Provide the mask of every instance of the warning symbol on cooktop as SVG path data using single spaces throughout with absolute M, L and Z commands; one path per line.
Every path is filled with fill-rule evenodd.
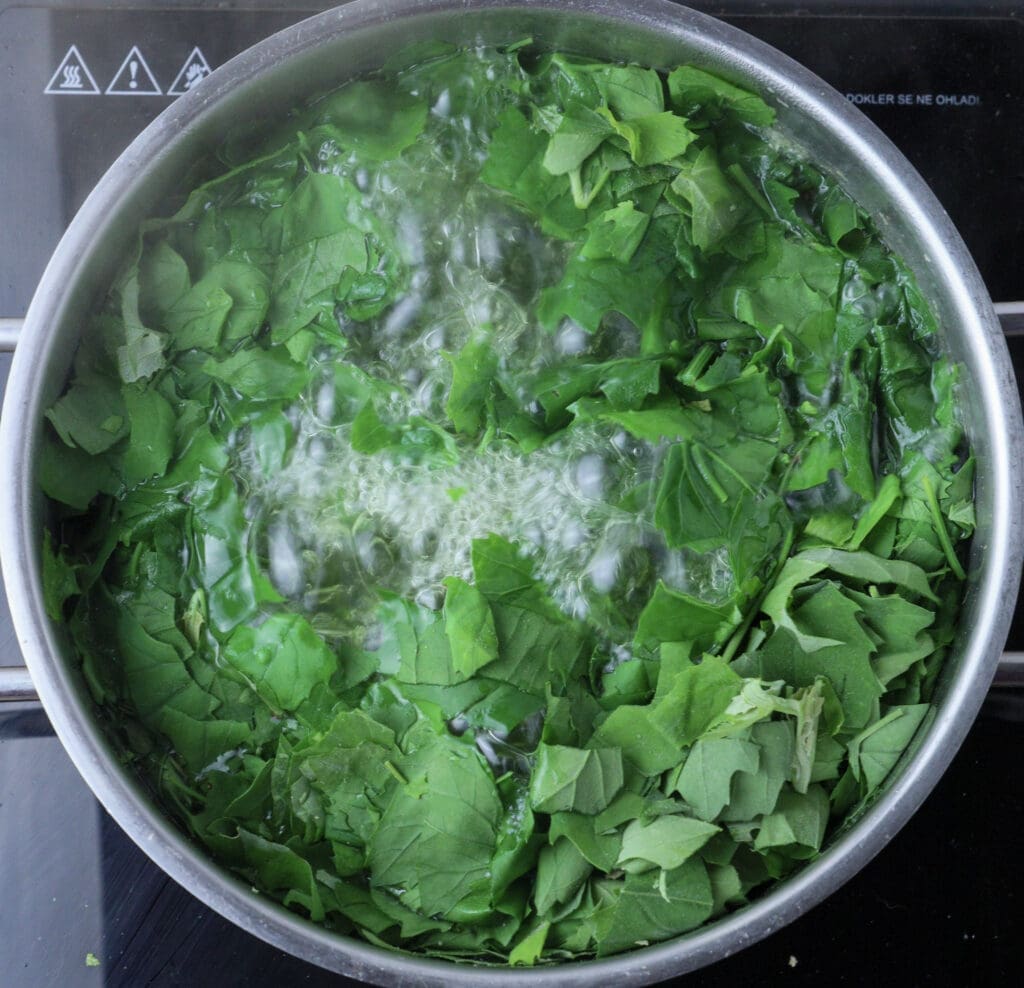
M 168 95 L 182 95 L 193 88 L 212 71 L 208 62 L 197 45 L 188 56 L 167 92 Z
M 144 95 L 161 96 L 162 91 L 140 51 L 137 46 L 132 46 L 105 92 L 109 95 Z
M 72 44 L 54 73 L 44 91 L 47 94 L 100 94 L 100 90 L 77 47 Z

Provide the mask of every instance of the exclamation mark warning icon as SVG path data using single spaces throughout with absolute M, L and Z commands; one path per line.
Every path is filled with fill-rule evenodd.
M 162 95 L 162 91 L 138 46 L 132 46 L 105 91 L 109 95 Z

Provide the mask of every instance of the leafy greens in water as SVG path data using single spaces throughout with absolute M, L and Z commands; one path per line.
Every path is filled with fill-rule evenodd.
M 517 46 L 507 50 L 430 50 L 413 66 L 349 84 L 292 115 L 260 148 L 228 142 L 223 174 L 195 190 L 169 218 L 149 222 L 76 357 L 69 387 L 49 411 L 39 480 L 54 504 L 42 562 L 48 613 L 67 623 L 108 730 L 184 826 L 223 863 L 312 920 L 390 947 L 482 963 L 532 964 L 613 953 L 681 934 L 725 912 L 819 852 L 829 828 L 872 798 L 928 716 L 930 693 L 954 628 L 972 519 L 972 466 L 956 408 L 957 368 L 940 352 L 935 322 L 904 266 L 883 247 L 869 220 L 830 179 L 765 139 L 774 111 L 757 96 L 691 66 L 660 74 Z

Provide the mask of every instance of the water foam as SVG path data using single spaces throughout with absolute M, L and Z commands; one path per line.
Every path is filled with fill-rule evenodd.
M 302 551 L 311 551 L 319 560 L 345 546 L 354 555 L 367 585 L 383 580 L 390 589 L 412 599 L 438 589 L 447 575 L 472 580 L 471 542 L 495 533 L 519 545 L 533 560 L 536 572 L 565 610 L 585 616 L 585 584 L 605 594 L 614 586 L 623 548 L 649 537 L 653 529 L 644 519 L 616 507 L 611 499 L 650 465 L 650 451 L 637 446 L 633 456 L 616 449 L 606 429 L 574 429 L 567 438 L 526 455 L 510 443 L 493 443 L 477 450 L 466 448 L 455 464 L 407 463 L 385 453 L 357 453 L 342 433 L 325 447 L 323 436 L 312 436 L 296 451 L 285 468 L 253 490 L 272 519 L 266 527 L 271 577 L 281 592 L 293 596 L 309 578 L 303 575 Z

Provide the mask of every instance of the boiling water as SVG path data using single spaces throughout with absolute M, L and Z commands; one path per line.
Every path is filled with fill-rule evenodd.
M 417 415 L 442 424 L 452 375 L 447 355 L 457 352 L 474 333 L 485 331 L 504 375 L 526 377 L 552 365 L 636 354 L 639 334 L 627 324 L 591 336 L 569 321 L 553 333 L 537 325 L 533 312 L 540 290 L 561 278 L 566 246 L 544 235 L 502 195 L 476 181 L 489 138 L 469 118 L 451 116 L 448 90 L 435 101 L 425 136 L 400 158 L 370 168 L 328 144 L 318 149 L 319 168 L 345 176 L 362 191 L 365 205 L 394 236 L 407 274 L 407 287 L 400 299 L 378 317 L 362 324 L 339 318 L 348 349 L 320 353 L 311 388 L 290 412 L 296 440 L 284 468 L 267 478 L 258 469 L 243 428 L 237 436 L 242 481 L 257 509 L 251 532 L 252 547 L 278 591 L 309 615 L 321 634 L 348 636 L 360 631 L 380 586 L 434 608 L 441 605 L 447 575 L 472 580 L 471 541 L 495 533 L 519 545 L 560 607 L 577 618 L 590 618 L 612 643 L 631 639 L 631 625 L 657 579 L 714 599 L 728 590 L 729 570 L 724 560 L 670 551 L 652 524 L 650 497 L 639 511 L 616 507 L 625 493 L 656 476 L 661 450 L 608 427 L 575 427 L 530 455 L 500 437 L 480 445 L 453 439 L 454 455 L 411 461 L 386 449 L 370 456 L 353 450 L 350 437 L 353 408 L 339 407 L 332 381 L 336 362 L 344 359 L 388 385 L 385 415 L 396 423 Z M 594 615 L 594 601 L 610 595 L 625 618 Z

